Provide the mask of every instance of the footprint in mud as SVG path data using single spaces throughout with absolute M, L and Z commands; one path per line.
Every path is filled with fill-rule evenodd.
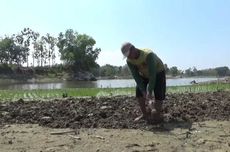
M 131 152 L 148 152 L 146 151 L 150 152 L 157 151 L 159 150 L 155 147 L 157 145 L 153 143 L 154 144 L 145 145 L 145 146 L 141 148 L 142 147 L 138 144 L 134 144 L 136 143 L 132 144 L 129 144 L 125 147 L 128 148 L 139 148 L 142 150 L 138 150 L 136 149 Z M 150 150 L 149 148 L 150 146 Z
M 126 148 L 139 147 L 141 146 L 138 144 L 128 144 L 126 147 Z
M 147 150 L 134 150 L 131 152 L 156 152 L 157 151 L 158 152 L 160 150 L 156 149 L 151 149 Z

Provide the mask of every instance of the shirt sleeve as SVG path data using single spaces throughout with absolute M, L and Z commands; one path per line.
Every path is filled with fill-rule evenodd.
M 146 61 L 148 66 L 149 76 L 149 83 L 148 88 L 149 94 L 153 95 L 152 94 L 152 93 L 155 87 L 156 81 L 156 77 L 157 71 L 156 73 L 157 69 L 155 68 L 157 68 L 156 64 L 155 55 L 154 53 L 149 53 L 151 54 L 148 54 Z
M 138 71 L 136 66 L 128 62 L 127 63 L 127 64 L 135 81 L 138 87 L 142 92 L 146 91 L 146 90 L 143 80 L 140 75 Z

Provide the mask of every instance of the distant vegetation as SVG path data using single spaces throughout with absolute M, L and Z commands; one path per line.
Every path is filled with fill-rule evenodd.
M 130 72 L 127 65 L 121 66 L 114 66 L 108 64 L 100 67 L 96 62 L 96 60 L 101 50 L 100 48 L 95 48 L 96 41 L 92 37 L 85 34 L 80 34 L 71 29 L 66 30 L 64 33 L 60 32 L 57 38 L 48 33 L 44 36 L 41 36 L 40 33 L 36 32 L 29 28 L 24 28 L 23 30 L 16 34 L 9 36 L 0 37 L 0 74 L 1 78 L 5 77 L 9 78 L 9 76 L 12 78 L 29 78 L 39 76 L 61 78 L 65 77 L 67 75 L 75 76 L 76 74 L 79 75 L 86 73 L 86 72 L 92 74 L 97 77 L 108 78 L 131 78 Z M 228 67 L 219 67 L 210 69 L 198 70 L 194 67 L 183 71 L 174 66 L 170 68 L 165 63 L 165 68 L 168 75 L 175 77 L 176 76 L 189 76 L 187 77 L 196 76 L 230 76 L 230 71 Z M 60 58 L 62 62 L 61 64 L 57 64 L 57 59 Z M 33 58 L 32 59 L 32 63 L 29 63 L 29 57 Z M 59 53 L 60 57 L 56 54 Z
M 197 70 L 196 67 L 185 69 L 187 70 L 181 71 L 183 70 L 177 70 L 179 69 L 175 66 L 174 66 L 170 68 L 167 67 L 167 65 L 165 65 L 166 72 L 168 75 L 175 76 L 185 76 L 189 77 L 196 76 L 217 76 L 219 77 L 230 76 L 230 71 L 228 67 L 227 66 L 221 67 L 212 68 L 200 70 Z
M 44 74 L 48 75 L 54 73 L 56 74 L 65 72 L 66 73 L 74 74 L 80 71 L 98 71 L 99 65 L 95 62 L 101 50 L 100 48 L 95 48 L 96 41 L 91 37 L 85 34 L 80 34 L 75 32 L 71 29 L 66 30 L 64 33 L 60 32 L 57 38 L 53 37 L 48 33 L 44 36 L 40 36 L 39 32 L 36 32 L 29 28 L 25 28 L 17 34 L 13 34 L 12 36 L 6 36 L 0 39 L 0 75 L 19 75 L 23 74 L 27 76 L 31 76 L 35 74 Z M 59 65 L 55 64 L 57 59 L 57 50 L 63 63 Z M 29 56 L 32 57 L 32 64 L 29 63 Z
M 168 68 L 167 64 L 165 64 L 166 73 L 168 76 L 177 77 L 175 76 L 184 77 L 203 76 L 212 76 L 219 77 L 230 76 L 230 71 L 228 67 L 227 66 L 223 67 L 210 68 L 210 69 L 197 70 L 195 67 L 186 69 L 187 70 L 180 70 L 175 66 Z M 113 78 L 114 76 L 121 77 L 131 77 L 130 72 L 127 66 L 128 65 L 117 67 L 119 66 L 106 65 L 101 67 L 100 68 L 100 76 L 109 77 Z

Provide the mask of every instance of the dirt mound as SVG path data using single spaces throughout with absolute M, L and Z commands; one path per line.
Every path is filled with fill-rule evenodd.
M 143 121 L 137 124 L 133 121 L 136 116 L 140 114 L 137 102 L 134 97 L 122 96 L 115 96 L 117 97 L 83 98 L 56 99 L 51 101 L 25 101 L 21 100 L 14 102 L 0 103 L 0 124 L 11 123 L 34 123 L 49 127 L 62 128 L 70 127 L 71 128 L 132 128 L 147 129 L 150 125 Z M 230 92 L 217 92 L 211 93 L 204 93 L 172 94 L 168 94 L 164 105 L 165 121 L 173 122 L 180 121 L 186 122 L 212 120 L 230 120 Z

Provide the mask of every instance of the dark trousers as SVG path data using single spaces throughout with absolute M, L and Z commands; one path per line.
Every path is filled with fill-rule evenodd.
M 158 100 L 163 100 L 165 99 L 166 87 L 166 76 L 165 71 L 163 71 L 158 73 L 157 72 L 156 78 L 154 91 L 155 99 Z M 143 97 L 143 95 L 141 91 L 138 87 L 137 85 L 136 88 L 136 96 L 137 98 L 142 97 Z M 145 85 L 145 90 L 147 90 L 147 86 L 149 82 L 149 80 L 143 77 L 142 77 L 144 85 Z

